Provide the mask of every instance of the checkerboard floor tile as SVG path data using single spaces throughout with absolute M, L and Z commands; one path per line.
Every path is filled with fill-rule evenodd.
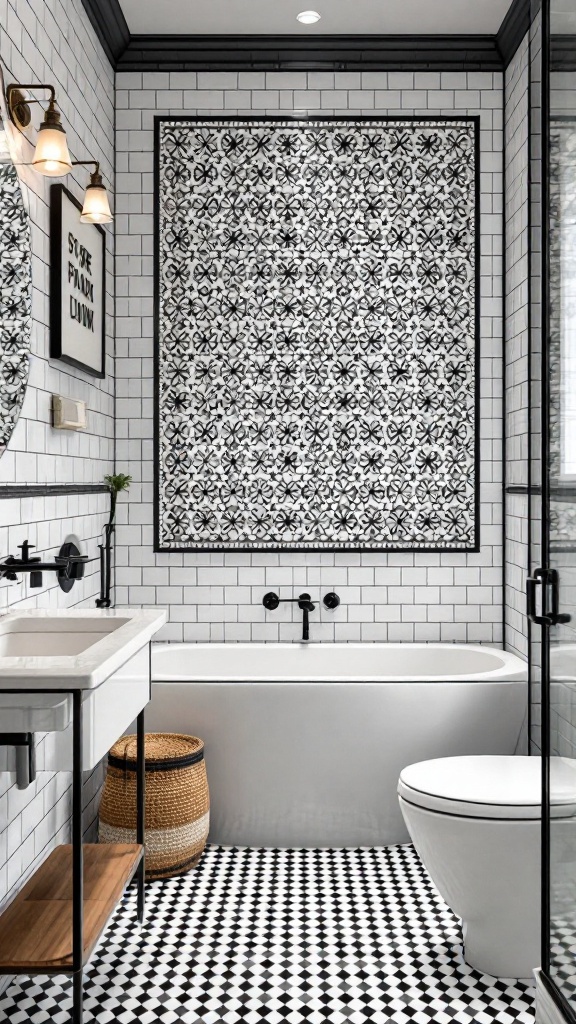
M 576 918 L 574 900 L 574 885 L 572 884 L 567 892 L 562 892 L 560 901 L 557 891 L 552 890 L 554 896 L 551 911 L 550 948 L 550 975 L 567 999 L 574 1000 L 576 993 L 576 943 L 575 938 Z M 570 904 L 567 898 L 570 894 L 571 898 Z
M 109 925 L 85 973 L 85 1024 L 321 1024 L 531 1024 L 534 1020 L 533 989 L 525 983 L 495 979 L 474 971 L 462 961 L 460 922 L 443 903 L 411 846 L 365 849 L 287 850 L 226 848 L 210 846 L 197 870 L 184 877 L 147 885 L 147 918 L 143 927 L 136 926 L 134 893 L 128 894 Z M 19 978 L 0 1000 L 0 1020 L 16 1024 L 68 1024 L 71 1002 L 68 978 Z

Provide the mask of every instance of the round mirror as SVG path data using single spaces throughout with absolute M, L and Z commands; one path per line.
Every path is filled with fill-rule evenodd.
M 31 298 L 32 292 L 30 227 L 17 172 L 11 157 L 9 132 L 7 128 L 3 81 L 0 70 L 0 87 L 2 102 L 0 109 L 0 456 L 4 452 L 17 422 L 24 399 L 28 377 L 31 334 Z

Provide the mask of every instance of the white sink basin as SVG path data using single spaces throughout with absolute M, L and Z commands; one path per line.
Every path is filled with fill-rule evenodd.
M 134 654 L 147 644 L 166 620 L 166 611 L 159 609 L 127 609 L 93 610 L 77 609 L 55 611 L 35 610 L 15 612 L 0 617 L 0 691 L 9 689 L 38 690 L 56 689 L 60 684 L 65 688 L 91 689 L 99 686 L 112 675 Z
M 111 618 L 105 619 L 100 616 L 76 618 L 50 617 L 33 618 L 30 616 L 20 617 L 0 619 L 0 658 L 23 657 L 43 657 L 74 656 L 82 653 L 129 621 L 127 618 Z

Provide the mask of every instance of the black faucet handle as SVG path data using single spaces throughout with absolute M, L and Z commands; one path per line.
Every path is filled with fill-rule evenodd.
M 323 601 L 326 608 L 332 610 L 339 606 L 341 602 L 339 596 L 334 592 L 329 592 L 324 596 Z
M 59 578 L 66 580 L 77 580 L 83 578 L 84 572 L 84 566 L 89 560 L 88 555 L 74 554 L 70 553 L 64 555 L 60 554 L 55 557 L 55 563 L 61 567 L 59 570 Z
M 262 603 L 265 608 L 270 611 L 274 610 L 279 607 L 280 600 L 278 595 L 273 592 L 269 592 L 265 594 Z
M 73 555 L 68 558 L 68 564 L 65 571 L 68 579 L 77 580 L 83 578 L 84 574 L 84 566 L 89 560 L 88 555 L 81 555 L 75 556 Z
M 33 557 L 30 556 L 30 551 L 35 548 L 35 545 L 29 543 L 27 539 L 21 544 L 17 546 L 21 553 L 21 560 L 23 563 L 40 562 L 41 560 L 39 556 Z

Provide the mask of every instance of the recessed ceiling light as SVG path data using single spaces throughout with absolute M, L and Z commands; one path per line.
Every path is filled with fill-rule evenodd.
M 297 14 L 297 19 L 300 23 L 308 25 L 309 24 L 313 24 L 319 21 L 321 16 L 318 12 L 314 11 L 304 11 Z

